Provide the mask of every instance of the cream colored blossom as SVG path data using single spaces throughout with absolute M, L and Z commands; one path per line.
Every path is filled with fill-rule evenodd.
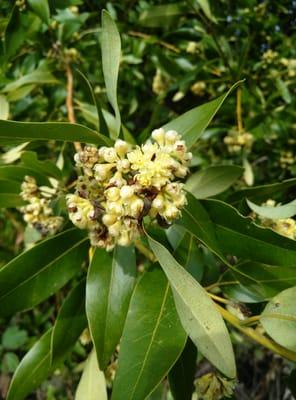
M 258 218 L 260 222 L 263 226 L 268 227 L 272 229 L 279 234 L 288 238 L 291 239 L 295 240 L 296 238 L 296 222 L 293 218 L 279 219 L 274 219 L 263 217 L 259 216 L 258 214 Z M 269 207 L 273 208 L 277 205 L 275 201 L 271 199 L 270 199 L 261 205 Z
M 75 155 L 75 162 L 84 174 L 78 177 L 75 194 L 68 194 L 66 198 L 70 219 L 75 225 L 82 229 L 88 229 L 91 242 L 93 246 L 102 247 L 111 251 L 115 245 L 128 246 L 141 234 L 141 226 L 143 217 L 148 214 L 153 221 L 162 220 L 169 224 L 181 215 L 181 209 L 186 203 L 186 197 L 183 188 L 183 184 L 178 181 L 186 176 L 192 155 L 187 150 L 185 143 L 176 131 L 170 130 L 166 132 L 161 128 L 152 132 L 151 139 L 141 146 L 132 146 L 121 140 L 117 140 L 113 147 L 89 148 Z
M 244 131 L 240 132 L 235 128 L 231 130 L 230 130 L 228 134 L 224 138 L 224 142 L 227 146 L 229 152 L 231 153 L 235 153 L 240 151 L 244 149 L 245 150 L 249 151 L 251 149 L 254 139 L 252 134 L 248 132 Z
M 40 232 L 43 237 L 49 234 L 53 234 L 59 230 L 63 222 L 63 218 L 59 216 L 55 216 L 53 210 L 50 206 L 50 202 L 55 194 L 55 189 L 44 186 L 38 186 L 34 177 L 26 176 L 21 186 L 21 197 L 29 203 L 19 209 L 22 212 L 24 221 L 30 226 L 34 228 Z

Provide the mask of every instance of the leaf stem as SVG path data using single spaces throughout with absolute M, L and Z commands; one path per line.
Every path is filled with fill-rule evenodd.
M 136 240 L 135 242 L 135 246 L 138 250 L 141 253 L 149 260 L 153 263 L 155 263 L 157 260 L 155 256 L 152 251 L 149 250 L 140 240 Z
M 242 112 L 241 101 L 241 93 L 242 91 L 240 87 L 238 87 L 237 90 L 237 95 L 236 110 L 237 118 L 238 132 L 241 133 L 243 132 Z
M 176 53 L 180 53 L 180 49 L 179 49 L 175 46 L 171 44 L 161 40 L 155 39 L 157 43 L 163 47 L 167 48 L 167 49 Z M 128 34 L 129 35 L 135 37 L 143 38 L 145 40 L 149 40 L 154 39 L 153 36 L 147 34 L 142 32 L 133 31 L 129 31 Z
M 229 304 L 232 302 L 226 299 L 213 294 L 208 292 L 208 294 L 212 299 L 217 301 L 221 303 L 228 304 Z
M 67 90 L 66 105 L 69 123 L 75 123 L 76 121 L 74 112 L 73 101 L 73 75 L 71 67 L 69 63 L 66 63 L 66 67 L 67 85 Z M 76 151 L 81 151 L 81 144 L 78 142 L 74 142 L 74 146 Z
M 242 322 L 228 311 L 219 305 L 217 303 L 216 306 L 223 317 L 227 321 L 237 329 L 243 333 L 247 336 L 263 346 L 287 359 L 296 362 L 296 352 L 291 351 L 281 346 L 249 327 L 242 326 Z

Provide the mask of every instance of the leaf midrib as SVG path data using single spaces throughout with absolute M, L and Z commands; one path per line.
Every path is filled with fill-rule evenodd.
M 167 298 L 169 291 L 169 282 L 167 282 L 167 286 L 166 286 L 163 299 L 158 317 L 154 328 L 152 333 L 150 342 L 149 344 L 140 370 L 131 394 L 129 398 L 132 400 L 134 397 L 134 395 L 142 375 L 147 361 L 149 356 L 150 351 L 154 341 L 158 328 L 160 324 L 162 315 L 164 310 L 164 308 Z
M 23 282 L 16 286 L 5 294 L 4 296 L 0 297 L 0 301 L 2 301 L 4 299 L 16 290 L 23 286 L 24 285 L 29 282 L 41 273 L 42 273 L 54 263 L 56 262 L 63 257 L 68 253 L 74 249 L 79 246 L 84 242 L 88 240 L 88 238 L 85 238 L 78 242 L 70 248 L 65 251 L 49 263 L 35 273 L 31 276 L 23 281 Z

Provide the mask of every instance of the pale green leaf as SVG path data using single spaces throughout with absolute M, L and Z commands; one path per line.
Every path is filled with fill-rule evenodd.
M 271 338 L 284 347 L 292 351 L 296 351 L 296 305 L 295 301 L 296 295 L 296 286 L 285 290 L 273 298 L 266 306 L 260 318 L 260 321 L 268 334 Z
M 247 200 L 248 205 L 254 212 L 262 217 L 272 219 L 284 219 L 293 217 L 296 213 L 296 200 L 294 200 L 284 205 L 274 206 L 276 207 L 266 206 L 259 206 L 249 200 Z
M 120 111 L 119 110 L 117 98 L 117 85 L 120 61 L 121 53 L 121 42 L 119 33 L 116 25 L 112 18 L 107 11 L 103 10 L 102 15 L 101 47 L 102 51 L 102 65 L 108 100 L 112 106 L 115 113 L 116 121 L 116 134 L 115 138 L 119 135 L 121 123 Z
M 0 94 L 0 119 L 7 120 L 9 116 L 9 102 L 7 100 L 6 96 Z
M 93 349 L 88 358 L 85 365 L 75 396 L 75 400 L 108 400 L 105 377 L 103 372 L 99 368 L 95 350 Z
M 179 264 L 165 247 L 150 237 L 148 237 L 149 243 L 153 251 L 167 276 L 172 287 L 177 310 L 183 326 L 186 332 L 202 354 L 217 368 L 228 377 L 234 378 L 236 374 L 236 370 L 233 350 L 230 338 L 224 322 L 213 302 L 200 284 Z
M 49 23 L 50 14 L 49 3 L 48 5 L 48 0 L 28 0 L 28 2 L 35 14 L 39 16 L 41 20 L 47 24 Z

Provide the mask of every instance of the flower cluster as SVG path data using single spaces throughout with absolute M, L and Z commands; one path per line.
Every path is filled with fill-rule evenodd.
M 250 133 L 244 131 L 240 132 L 236 129 L 232 129 L 227 136 L 224 137 L 224 142 L 227 146 L 229 152 L 232 153 L 236 153 L 242 150 L 242 149 L 249 150 L 251 149 L 253 142 L 253 135 Z
M 286 169 L 287 169 L 292 166 L 295 162 L 295 157 L 292 151 L 281 151 L 279 161 L 281 168 Z
M 59 230 L 63 222 L 63 218 L 59 216 L 55 216 L 52 208 L 50 207 L 50 203 L 55 192 L 55 190 L 48 187 L 39 187 L 36 182 L 35 178 L 28 176 L 26 176 L 21 186 L 21 197 L 30 204 L 28 204 L 20 208 L 20 210 L 23 214 L 24 221 L 28 223 L 28 225 L 34 228 L 40 232 L 43 237 L 49 234 L 53 234 Z
M 175 131 L 170 130 L 166 132 L 162 129 L 158 129 L 152 132 L 152 137 L 144 145 L 133 147 L 124 141 L 118 139 L 112 147 L 102 147 L 98 149 L 92 146 L 87 146 L 80 152 L 75 155 L 75 162 L 82 172 L 77 181 L 75 193 L 67 195 L 67 203 L 70 219 L 79 228 L 88 230 L 92 245 L 112 250 L 115 245 L 129 246 L 141 233 L 141 223 L 144 216 L 149 215 L 152 220 L 161 223 L 169 224 L 175 219 L 179 217 L 182 209 L 186 202 L 183 184 L 177 181 L 185 177 L 188 172 L 188 166 L 192 156 L 187 150 L 185 143 Z
M 220 399 L 232 397 L 234 391 L 235 385 L 235 380 L 229 380 L 217 374 L 211 372 L 202 376 L 195 381 L 196 392 L 199 399 L 208 400 L 220 400 Z
M 260 221 L 263 226 L 268 227 L 272 229 L 279 234 L 288 238 L 295 240 L 296 238 L 296 222 L 295 220 L 291 218 L 281 219 L 272 219 L 259 216 L 258 216 Z M 275 207 L 277 202 L 273 201 L 275 200 L 269 199 L 262 205 L 270 207 Z

